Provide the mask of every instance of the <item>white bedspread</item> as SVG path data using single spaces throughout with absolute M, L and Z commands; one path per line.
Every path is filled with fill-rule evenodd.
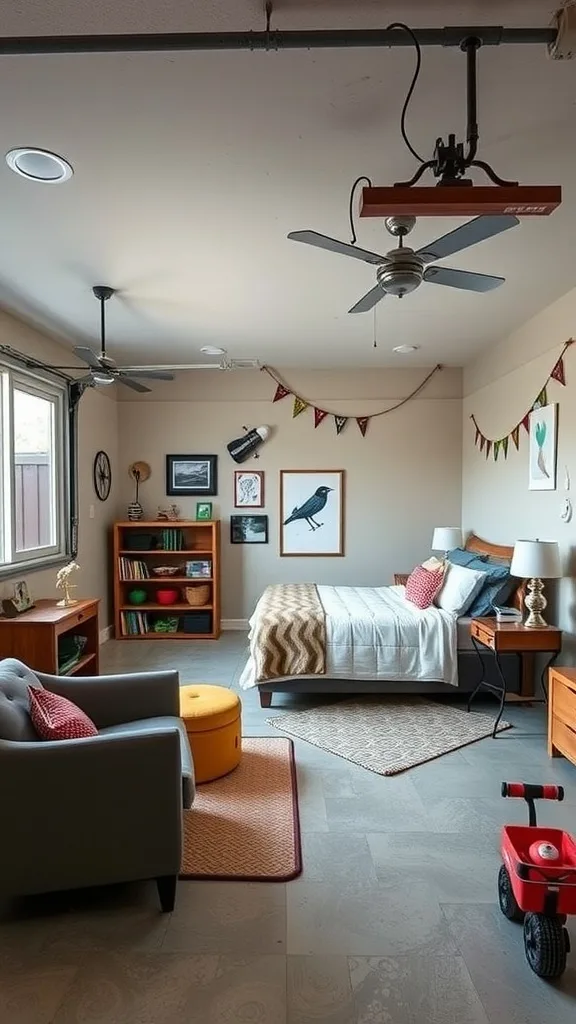
M 326 678 L 398 681 L 438 681 L 457 686 L 457 636 L 455 615 L 434 607 L 421 611 L 404 599 L 404 586 L 373 588 L 318 586 L 318 592 L 326 613 Z M 251 653 L 240 680 L 240 686 L 246 689 L 257 685 Z M 259 610 L 257 605 L 250 622 L 250 642 Z

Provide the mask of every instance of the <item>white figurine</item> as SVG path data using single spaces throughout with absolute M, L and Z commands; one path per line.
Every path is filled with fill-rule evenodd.
M 78 603 L 77 600 L 72 598 L 70 594 L 71 590 L 77 587 L 69 582 L 71 574 L 81 568 L 74 560 L 58 571 L 56 578 L 56 588 L 64 590 L 64 598 L 57 603 L 57 607 L 69 607 Z

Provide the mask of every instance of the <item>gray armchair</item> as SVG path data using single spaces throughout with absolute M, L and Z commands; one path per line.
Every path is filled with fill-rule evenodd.
M 0 820 L 2 824 L 0 848 L 0 893 L 21 895 L 152 878 L 156 879 L 162 911 L 172 911 L 181 859 L 182 809 L 190 807 L 194 797 L 193 763 L 183 722 L 179 718 L 179 680 L 177 671 L 94 677 L 55 677 L 31 672 L 21 663 L 8 658 L 0 663 Z M 41 686 L 70 699 L 88 714 L 99 730 L 99 736 L 75 740 L 43 741 L 36 737 L 28 715 L 28 685 Z

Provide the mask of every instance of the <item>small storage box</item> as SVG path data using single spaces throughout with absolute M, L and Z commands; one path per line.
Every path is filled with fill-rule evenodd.
M 123 542 L 127 550 L 140 551 L 146 551 L 155 549 L 157 545 L 157 537 L 150 533 L 141 532 L 126 530 L 123 536 Z
M 212 613 L 209 611 L 199 611 L 186 614 L 182 617 L 181 626 L 184 633 L 205 633 L 207 634 L 212 632 Z

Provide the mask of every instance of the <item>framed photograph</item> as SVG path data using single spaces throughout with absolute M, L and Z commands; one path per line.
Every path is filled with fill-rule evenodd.
M 166 458 L 166 494 L 172 496 L 186 496 L 200 495 L 213 496 L 217 494 L 217 455 L 180 455 L 168 454 Z
M 239 470 L 234 473 L 234 505 L 238 508 L 262 508 L 264 505 L 264 471 Z
M 281 470 L 280 475 L 280 556 L 343 556 L 344 550 L 344 470 Z
M 196 520 L 212 520 L 212 502 L 197 502 L 196 507 Z
M 532 411 L 529 418 L 529 490 L 556 490 L 557 462 L 557 404 L 553 403 Z
M 230 520 L 230 542 L 233 544 L 264 544 L 268 543 L 268 515 L 231 515 Z

